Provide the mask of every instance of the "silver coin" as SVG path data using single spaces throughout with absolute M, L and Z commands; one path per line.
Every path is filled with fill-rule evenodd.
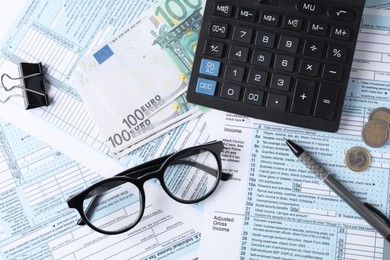
M 371 155 L 365 148 L 358 146 L 348 149 L 345 155 L 345 163 L 349 169 L 356 172 L 360 172 L 365 170 L 370 166 L 371 162 Z
M 375 119 L 367 122 L 363 127 L 362 132 L 362 136 L 363 140 L 368 146 L 373 147 L 380 147 L 384 145 L 388 142 L 389 138 L 390 130 L 389 126 L 384 121 Z

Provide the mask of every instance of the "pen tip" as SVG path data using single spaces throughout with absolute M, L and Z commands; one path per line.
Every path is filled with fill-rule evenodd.
M 283 139 L 285 139 L 285 143 L 289 146 L 290 146 L 292 142 L 290 140 L 286 138 Z
M 286 138 L 286 143 L 287 145 L 291 150 L 294 154 L 294 155 L 298 157 L 300 155 L 305 151 L 299 146 L 293 142 L 287 139 Z

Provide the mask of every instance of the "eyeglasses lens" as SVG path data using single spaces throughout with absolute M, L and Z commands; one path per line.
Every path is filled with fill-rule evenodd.
M 164 174 L 164 181 L 169 191 L 172 195 L 180 200 L 190 202 L 202 199 L 210 194 L 215 188 L 219 180 L 219 170 L 217 158 L 209 151 L 202 150 L 195 154 L 184 154 L 180 157 L 178 157 L 169 164 Z
M 85 198 L 83 204 L 84 211 L 87 218 L 91 223 L 91 224 L 100 229 L 105 231 L 112 232 L 123 230 L 133 225 L 137 221 L 140 216 L 142 206 L 141 195 L 138 188 L 133 184 L 129 182 L 113 180 L 97 187 L 90 192 L 88 194 Z

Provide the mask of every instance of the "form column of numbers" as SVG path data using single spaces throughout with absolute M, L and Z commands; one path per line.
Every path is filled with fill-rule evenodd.
M 256 228 L 253 223 L 256 216 L 255 208 L 259 205 L 256 205 L 256 201 L 257 185 L 258 174 L 260 170 L 258 167 L 259 164 L 257 162 L 260 152 L 260 138 L 261 140 L 260 130 L 255 130 L 254 138 L 255 138 L 250 157 L 249 164 L 248 180 L 244 212 L 244 216 L 242 234 L 242 238 L 240 250 L 240 259 L 242 260 L 246 259 L 249 253 L 251 245 L 251 241 L 252 233 L 256 232 Z
M 336 254 L 336 260 L 344 260 L 345 254 L 346 237 L 345 228 L 340 228 L 339 226 L 337 234 Z

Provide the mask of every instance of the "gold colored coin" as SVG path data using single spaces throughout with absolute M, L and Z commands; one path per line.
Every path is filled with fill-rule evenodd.
M 356 172 L 360 172 L 365 170 L 370 166 L 371 162 L 371 155 L 365 148 L 357 146 L 349 149 L 347 151 L 345 155 L 345 163 L 349 169 Z
M 384 145 L 388 142 L 390 130 L 388 124 L 381 120 L 372 120 L 370 121 L 369 121 L 363 126 L 362 135 L 363 140 L 368 146 L 373 147 L 380 147 Z
M 390 109 L 385 107 L 379 107 L 375 109 L 371 111 L 371 112 L 369 115 L 369 121 L 374 120 L 381 120 L 387 123 L 387 124 L 390 128 Z

